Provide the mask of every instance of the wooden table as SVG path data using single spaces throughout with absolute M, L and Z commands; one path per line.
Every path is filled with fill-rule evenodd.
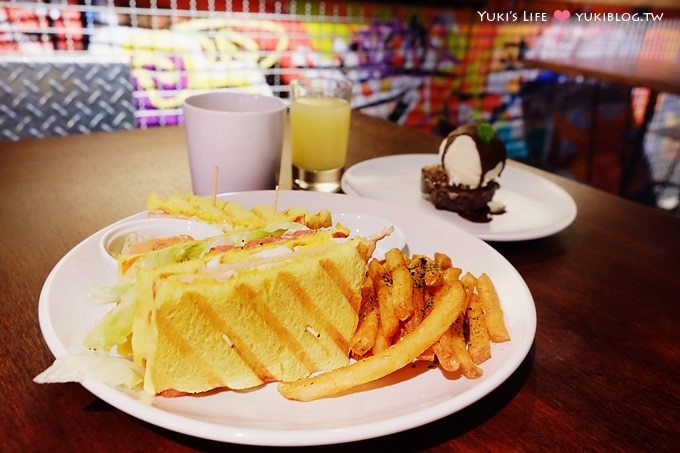
M 537 308 L 538 326 L 534 346 L 517 371 L 495 391 L 465 410 L 416 429 L 351 445 L 328 446 L 330 451 L 351 448 L 369 451 L 477 451 L 481 450 L 552 451 L 601 450 L 616 451 L 677 451 L 680 447 L 679 403 L 680 321 L 678 300 L 680 293 L 680 221 L 666 213 L 536 170 L 568 191 L 575 199 L 580 213 L 572 226 L 554 236 L 526 242 L 492 244 L 518 269 L 532 291 Z M 0 429 L 3 451 L 163 451 L 218 450 L 226 446 L 158 428 L 113 409 L 76 384 L 35 385 L 31 379 L 54 360 L 41 337 L 37 315 L 38 297 L 46 275 L 61 257 L 84 238 L 117 219 L 139 211 L 148 192 L 188 191 L 190 186 L 183 135 L 180 127 L 68 137 L 0 144 L 0 278 L 2 293 L 0 329 L 3 363 L 0 372 L 3 400 L 0 410 Z M 380 120 L 354 114 L 350 144 L 350 164 L 376 155 L 435 151 L 440 139 Z M 253 451 L 247 446 L 227 446 L 233 450 Z
M 644 139 L 654 115 L 659 94 L 664 93 L 680 94 L 680 62 L 654 59 L 596 58 L 571 57 L 567 58 L 527 58 L 523 60 L 523 66 L 548 70 L 572 76 L 585 76 L 602 82 L 618 84 L 630 87 L 645 87 L 650 90 L 650 94 L 641 123 L 633 136 L 631 152 L 623 154 L 623 170 L 620 186 L 620 194 L 626 196 L 630 195 L 631 186 L 635 171 L 644 154 Z M 598 133 L 595 110 L 597 106 L 597 90 L 592 105 L 592 122 L 590 130 L 590 141 L 589 158 L 592 167 L 592 160 L 597 151 L 594 147 L 594 134 Z

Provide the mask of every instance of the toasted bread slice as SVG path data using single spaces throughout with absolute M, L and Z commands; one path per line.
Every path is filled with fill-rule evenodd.
M 141 271 L 138 280 L 138 310 L 132 334 L 133 360 L 145 367 L 144 389 L 154 395 L 166 391 L 198 393 L 224 387 L 232 389 L 247 389 L 267 382 L 297 380 L 317 371 L 333 369 L 348 364 L 349 343 L 357 326 L 360 291 L 366 268 L 366 243 L 357 239 L 251 263 L 221 268 L 197 267 L 191 262 L 161 271 Z

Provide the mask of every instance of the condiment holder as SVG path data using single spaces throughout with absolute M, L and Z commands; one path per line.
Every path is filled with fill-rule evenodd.
M 126 221 L 114 224 L 105 231 L 100 240 L 100 250 L 103 258 L 113 266 L 117 266 L 117 260 L 125 241 L 129 238 L 135 242 L 140 242 L 148 239 L 187 235 L 195 239 L 201 239 L 221 234 L 222 230 L 216 226 L 193 220 L 173 217 L 150 217 L 148 218 Z

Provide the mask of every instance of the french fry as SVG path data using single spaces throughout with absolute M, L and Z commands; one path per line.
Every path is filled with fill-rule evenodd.
M 452 267 L 452 262 L 451 258 L 447 255 L 443 253 L 439 252 L 435 252 L 434 257 L 434 261 L 441 270 L 445 270 Z
M 424 316 L 425 308 L 424 291 L 423 293 L 422 281 L 420 284 L 416 281 L 413 280 L 411 300 L 413 309 L 412 315 L 408 319 L 404 321 L 404 329 L 406 333 L 410 332 L 421 323 Z
M 392 286 L 391 296 L 395 314 L 398 319 L 403 321 L 412 316 L 414 308 L 412 300 L 413 284 L 405 259 L 401 251 L 396 248 L 392 248 L 385 255 L 385 265 L 387 269 L 391 274 Z
M 486 324 L 486 318 L 478 294 L 472 294 L 467 309 L 468 335 L 468 352 L 474 363 L 479 364 L 485 361 L 491 357 L 491 352 L 490 345 L 491 339 Z
M 418 256 L 413 256 L 409 261 L 407 267 L 411 276 L 412 281 L 412 285 L 414 293 L 419 292 L 422 294 L 422 290 L 424 287 L 424 280 L 425 268 L 427 261 L 426 257 Z
M 428 348 L 425 351 L 419 355 L 417 359 L 421 361 L 428 362 L 434 362 L 436 358 L 436 356 L 433 348 L 432 346 Z
M 472 359 L 467 349 L 463 330 L 464 316 L 460 316 L 452 325 L 450 328 L 451 336 L 451 342 L 449 346 L 457 358 L 460 365 L 459 371 L 466 377 L 470 379 L 478 378 L 483 374 L 483 370 L 476 365 Z
M 431 310 L 433 298 L 433 288 L 427 288 L 427 296 L 429 303 L 429 309 L 426 310 L 424 276 L 427 263 L 427 258 L 420 256 L 413 256 L 409 261 L 408 266 L 409 272 L 413 283 L 412 288 L 412 296 L 413 314 L 403 324 L 403 331 L 405 335 L 417 328 L 420 324 L 427 313 Z M 434 362 L 435 356 L 432 347 L 426 349 L 418 358 L 420 360 Z
M 424 278 L 424 282 L 425 286 L 440 286 L 442 283 L 442 273 L 440 268 L 438 264 L 432 260 L 428 259 L 427 263 L 425 267 Z
M 281 382 L 278 387 L 279 391 L 285 398 L 302 401 L 309 401 L 334 395 L 352 388 L 381 378 L 401 368 L 410 363 L 437 340 L 463 312 L 465 303 L 465 293 L 460 281 L 455 281 L 451 285 L 447 285 L 442 289 L 447 293 L 438 298 L 431 312 L 415 330 L 405 336 L 398 342 L 381 352 L 348 365 L 313 377 L 291 382 Z
M 354 358 L 362 357 L 374 348 L 378 334 L 379 328 L 379 316 L 376 307 L 374 307 L 364 315 L 363 321 L 353 336 L 351 343 L 350 350 Z
M 433 346 L 433 350 L 442 368 L 447 371 L 455 371 L 460 368 L 463 374 L 467 377 L 477 377 L 481 374 L 481 370 L 477 369 L 467 350 L 463 329 L 463 325 L 465 317 L 465 309 L 456 320 L 438 340 Z M 444 288 L 450 287 L 454 282 L 463 287 L 462 283 L 458 279 L 458 272 L 453 268 L 447 268 L 443 273 L 443 282 Z M 446 291 L 435 292 L 435 304 L 438 303 L 438 297 L 447 297 Z M 467 294 L 466 294 L 464 303 L 467 304 Z
M 485 313 L 487 329 L 491 338 L 494 342 L 502 342 L 509 341 L 510 337 L 504 321 L 503 314 L 498 296 L 492 281 L 488 275 L 484 273 L 477 278 L 477 291 L 479 295 L 481 303 Z
M 363 241 L 359 243 L 357 247 L 357 251 L 364 260 L 368 261 L 375 249 L 375 245 L 373 243 L 369 242 L 363 242 Z
M 315 214 L 308 213 L 305 218 L 305 225 L 312 229 L 326 228 L 332 226 L 332 218 L 331 213 L 327 210 L 321 210 Z
M 384 328 L 380 319 L 378 321 L 378 327 L 374 344 L 370 354 L 374 355 L 380 353 L 389 347 L 391 343 L 392 338 L 388 338 L 385 333 Z
M 382 264 L 377 259 L 373 259 L 369 262 L 368 271 L 369 275 L 372 280 L 376 295 L 379 314 L 383 333 L 385 337 L 389 342 L 396 333 L 399 326 L 399 322 L 394 309 L 392 297 L 392 282 L 391 277 Z
M 456 279 L 460 279 L 460 275 L 462 274 L 462 269 L 454 267 L 449 267 L 451 268 L 446 268 L 452 272 L 452 275 L 454 275 Z
M 367 276 L 362 287 L 362 304 L 359 313 L 359 321 L 358 326 L 350 342 L 350 351 L 353 357 L 358 358 L 363 356 L 371 350 L 374 346 L 379 327 L 379 316 L 372 279 Z
M 418 276 L 419 280 L 423 278 L 424 267 L 427 262 L 428 258 L 422 255 L 413 255 L 410 259 L 407 266 L 412 273 L 411 275 L 414 277 Z
M 421 312 L 420 320 L 418 326 L 426 316 L 427 317 L 433 309 L 435 301 L 435 293 L 442 287 L 424 287 L 422 291 L 423 299 L 423 304 Z M 436 356 L 433 347 L 431 347 L 419 355 L 418 359 L 424 361 L 435 362 Z
M 458 359 L 457 349 L 454 344 L 457 340 L 454 332 L 450 327 L 437 341 L 432 348 L 434 354 L 441 367 L 445 370 L 450 372 L 457 371 L 460 367 L 460 362 Z
M 466 291 L 471 292 L 476 288 L 477 282 L 477 278 L 469 272 L 466 272 L 461 278 L 461 280 L 466 290 Z

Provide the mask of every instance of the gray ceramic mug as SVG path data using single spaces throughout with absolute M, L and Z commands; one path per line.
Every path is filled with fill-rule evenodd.
M 286 110 L 286 103 L 278 97 L 227 91 L 212 91 L 188 97 L 183 104 L 184 122 L 193 190 L 195 195 L 209 195 L 215 193 L 267 189 L 273 189 L 280 166 Z

